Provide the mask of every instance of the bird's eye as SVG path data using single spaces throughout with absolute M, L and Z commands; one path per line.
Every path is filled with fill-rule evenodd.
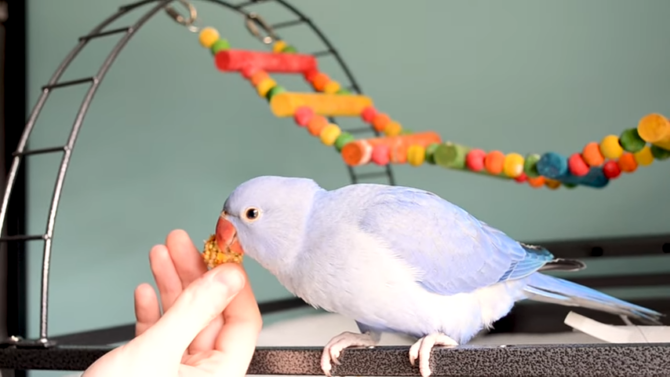
M 259 210 L 255 208 L 250 208 L 246 210 L 245 215 L 246 219 L 251 220 L 256 220 L 259 216 Z

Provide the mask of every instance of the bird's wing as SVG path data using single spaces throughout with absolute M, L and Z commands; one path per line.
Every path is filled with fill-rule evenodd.
M 480 221 L 459 207 L 427 191 L 405 187 L 387 186 L 369 197 L 361 211 L 358 222 L 361 229 L 387 242 L 396 255 L 416 271 L 419 283 L 431 292 L 446 295 L 468 292 L 500 282 L 522 278 L 536 271 L 555 257 L 547 250 L 519 243 L 500 231 Z

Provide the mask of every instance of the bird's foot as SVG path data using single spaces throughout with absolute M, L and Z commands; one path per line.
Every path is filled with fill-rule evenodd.
M 346 348 L 358 346 L 365 347 L 373 347 L 378 343 L 369 333 L 360 334 L 349 332 L 344 332 L 332 338 L 324 348 L 321 359 L 321 368 L 326 376 L 331 377 L 332 364 L 340 365 L 338 359 L 342 351 Z
M 428 377 L 432 373 L 430 369 L 429 363 L 432 350 L 434 346 L 457 346 L 458 344 L 456 341 L 446 335 L 437 333 L 426 336 L 420 339 L 410 347 L 409 355 L 410 363 L 414 365 L 417 358 L 419 358 L 419 368 L 422 377 Z

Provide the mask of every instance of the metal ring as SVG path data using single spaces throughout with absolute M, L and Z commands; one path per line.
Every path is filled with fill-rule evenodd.
M 271 27 L 265 22 L 261 16 L 256 13 L 251 13 L 247 14 L 245 23 L 247 28 L 251 34 L 257 38 L 265 44 L 270 44 L 279 39 L 275 34 Z M 259 25 L 269 35 L 263 36 L 261 35 L 259 30 L 256 25 Z
M 169 5 L 165 7 L 166 13 L 176 22 L 186 27 L 189 31 L 194 32 L 198 32 L 199 28 L 193 25 L 197 19 L 197 9 L 189 1 L 185 0 L 177 0 L 187 9 L 189 13 L 188 18 L 182 16 L 179 12 Z

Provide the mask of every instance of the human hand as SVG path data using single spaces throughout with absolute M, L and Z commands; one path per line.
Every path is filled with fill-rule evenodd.
M 251 360 L 262 325 L 262 321 L 258 306 L 244 271 L 240 265 L 225 264 L 208 271 L 201 256 L 185 231 L 175 230 L 168 235 L 166 244 L 153 247 L 150 253 L 150 264 L 160 295 L 160 301 L 150 284 L 142 284 L 135 290 L 136 337 L 130 342 L 111 351 L 99 359 L 86 370 L 81 377 L 112 377 L 157 376 L 166 377 L 217 376 L 236 377 L 245 375 Z M 162 317 L 160 306 L 164 309 Z

